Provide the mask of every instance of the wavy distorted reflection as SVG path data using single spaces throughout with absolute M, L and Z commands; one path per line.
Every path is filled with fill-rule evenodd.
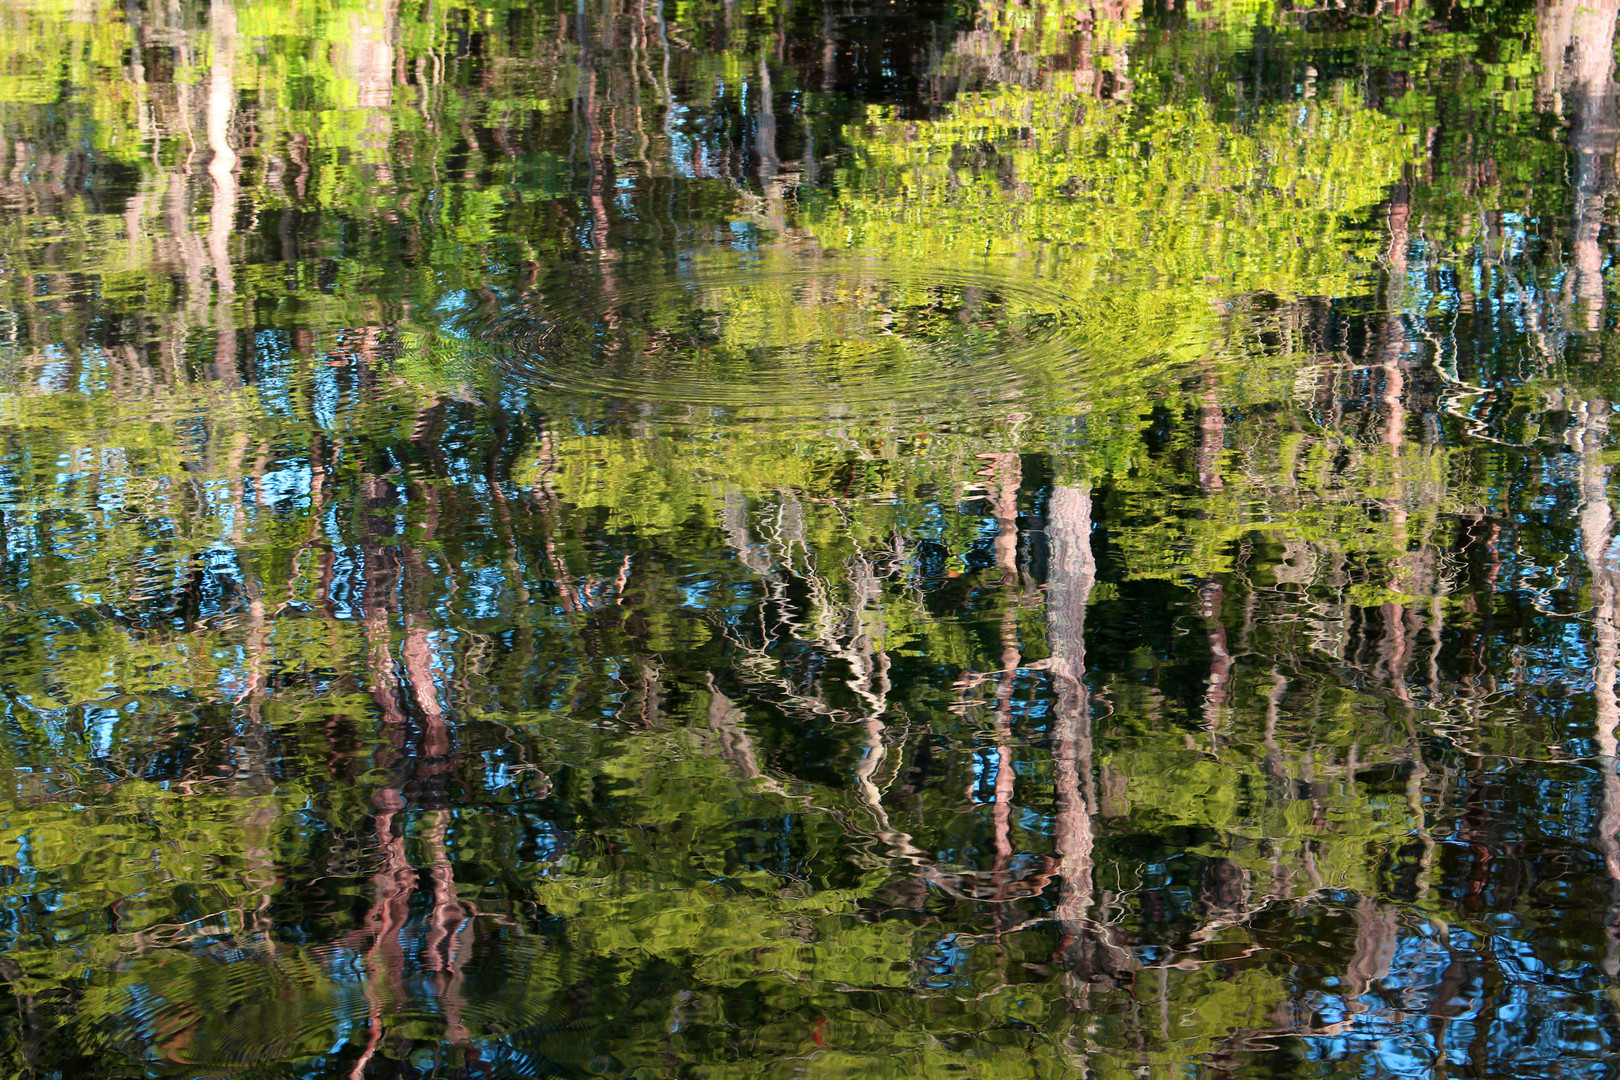
M 0 1056 L 26 1077 L 1017 1076 L 1607 1076 L 1614 1053 L 1620 953 L 1620 564 L 1615 553 L 1612 202 L 1617 133 L 1614 2 L 1332 7 L 987 1 L 975 5 L 359 0 L 20 0 L 0 12 Z

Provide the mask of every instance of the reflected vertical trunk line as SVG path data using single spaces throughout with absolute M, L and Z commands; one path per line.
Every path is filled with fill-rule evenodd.
M 271 663 L 270 633 L 262 587 L 245 546 L 248 499 L 244 469 L 248 438 L 244 433 L 233 440 L 226 464 L 231 481 L 232 543 L 246 600 L 243 681 L 234 705 L 244 720 L 232 739 L 236 756 L 236 788 L 252 808 L 243 821 L 246 869 L 242 877 L 245 897 L 258 897 L 253 911 L 243 910 L 243 930 L 250 937 L 269 933 L 273 921 L 268 914 L 278 876 L 271 837 L 280 810 L 272 796 L 275 788 L 271 748 L 261 714 L 262 699 Z M 262 489 L 266 460 L 262 446 L 251 472 L 255 493 Z
M 1355 949 L 1343 979 L 1344 1004 L 1350 1017 L 1341 1023 L 1347 1029 L 1356 1023 L 1355 1017 L 1368 1011 L 1369 1005 L 1362 1000 L 1392 969 L 1399 941 L 1399 926 L 1396 908 L 1378 903 L 1370 897 L 1360 897 L 1354 910 L 1355 928 Z
M 863 703 L 869 716 L 879 718 L 887 711 L 889 658 L 886 652 L 878 647 L 868 612 L 876 606 L 879 637 L 883 631 L 882 583 L 871 558 L 857 545 L 855 556 L 848 561 L 848 600 L 842 606 L 833 600 L 833 590 L 816 570 L 807 548 L 804 560 L 804 576 L 819 610 L 816 626 L 816 637 L 831 654 L 844 660 L 849 665 L 850 677 L 843 681 Z
M 1455 1011 L 1450 1005 L 1462 992 L 1471 975 L 1462 953 L 1452 944 L 1450 924 L 1432 914 L 1427 919 L 1428 929 L 1434 940 L 1447 953 L 1447 962 L 1429 992 L 1427 1011 L 1431 1018 L 1429 1028 L 1437 1062 L 1448 1062 L 1450 1052 L 1448 1042 Z
M 726 488 L 720 512 L 720 524 L 728 544 L 738 561 L 751 572 L 769 583 L 777 577 L 770 562 L 761 555 L 748 527 L 748 498 L 740 489 L 733 485 Z
M 447 834 L 448 812 L 441 810 L 424 815 L 425 825 L 421 835 L 431 886 L 431 905 L 423 950 L 427 969 L 436 975 L 437 989 L 443 1003 L 445 1018 L 445 1038 L 453 1044 L 465 1044 L 470 1037 L 464 1022 L 465 1002 L 462 989 L 467 951 L 466 937 L 471 928 L 471 912 L 461 902 L 457 893 L 453 865 L 448 852 Z
M 512 510 L 500 478 L 500 460 L 497 450 L 492 448 L 486 459 L 485 475 L 488 485 L 487 489 L 504 544 L 503 551 L 508 580 L 519 604 L 527 604 L 530 600 L 527 569 L 518 558 L 520 547 L 513 523 Z M 437 514 L 437 491 L 432 485 L 425 485 L 423 489 L 435 522 Z M 421 442 L 424 446 L 435 445 L 430 437 L 431 431 L 424 431 Z M 442 402 L 436 404 L 432 410 L 436 418 Z
M 1610 469 L 1601 460 L 1608 443 L 1610 405 L 1602 399 L 1583 402 L 1575 410 L 1579 425 L 1569 436 L 1579 456 L 1582 506 L 1580 516 L 1583 554 L 1591 581 L 1593 630 L 1593 681 L 1597 758 L 1602 784 L 1597 843 L 1611 881 L 1611 903 L 1605 920 L 1609 942 L 1603 966 L 1610 978 L 1620 974 L 1620 835 L 1620 774 L 1617 770 L 1617 727 L 1620 723 L 1620 699 L 1617 695 L 1617 667 L 1620 663 L 1620 569 L 1613 552 L 1614 516 L 1608 492 Z
M 678 229 L 675 201 L 674 171 L 673 167 L 675 139 L 674 134 L 674 122 L 676 106 L 671 79 L 671 49 L 663 7 L 663 0 L 656 0 L 655 13 L 661 50 L 661 63 L 662 85 L 660 89 L 661 101 L 661 128 L 664 138 L 663 147 L 668 156 L 671 166 L 668 175 L 671 182 L 666 185 L 668 199 L 665 209 L 672 229 Z
M 254 492 L 252 503 L 258 506 L 267 463 L 265 449 L 261 444 L 250 474 L 245 467 L 249 438 L 244 432 L 232 439 L 223 467 L 230 480 L 230 506 L 231 526 L 228 539 L 234 549 L 243 592 L 247 600 L 246 619 L 248 630 L 244 644 L 244 683 L 236 703 L 248 702 L 250 720 L 256 721 L 259 698 L 267 676 L 268 630 L 263 590 L 246 549 L 249 512 L 248 480 L 251 475 Z
M 790 574 L 779 571 L 772 559 L 760 551 L 771 552 L 770 546 L 755 541 L 750 531 L 748 522 L 749 500 L 739 488 L 728 487 L 721 510 L 720 523 L 729 547 L 740 563 L 759 578 L 764 590 L 761 606 L 761 627 L 766 643 L 773 642 L 784 628 L 791 637 L 795 623 L 794 605 L 789 595 Z M 785 542 L 778 528 L 777 545 L 785 566 L 791 569 L 791 542 Z M 757 648 L 741 646 L 752 658 L 764 659 L 764 647 Z M 785 680 L 782 687 L 791 691 Z
M 643 728 L 650 729 L 661 727 L 664 716 L 663 702 L 664 688 L 661 680 L 662 670 L 655 659 L 639 657 L 635 660 L 638 681 L 640 722 Z
M 1390 589 L 1406 592 L 1407 492 L 1405 480 L 1406 378 L 1407 331 L 1403 309 L 1410 243 L 1410 185 L 1405 175 L 1392 192 L 1388 209 L 1389 246 L 1386 259 L 1385 317 L 1379 345 L 1379 363 L 1384 379 L 1381 398 L 1384 409 L 1383 445 L 1387 448 L 1392 487 L 1389 514 L 1392 546 L 1395 552 L 1390 570 Z M 1396 603 L 1385 605 L 1384 619 L 1387 629 L 1403 619 L 1404 613 Z
M 1055 915 L 1064 936 L 1064 950 L 1077 960 L 1090 951 L 1082 945 L 1093 896 L 1093 852 L 1095 845 L 1093 810 L 1086 797 L 1092 764 L 1092 738 L 1088 696 L 1085 684 L 1085 613 L 1097 570 L 1090 539 L 1092 498 L 1090 485 L 1054 486 L 1048 507 L 1049 562 L 1047 611 L 1050 663 L 1055 697 L 1052 713 L 1055 801 L 1054 841 L 1061 884 Z
M 995 484 L 990 499 L 992 514 L 997 524 L 997 533 L 994 545 L 996 564 L 1002 575 L 1004 584 L 1012 584 L 1018 577 L 1017 554 L 1018 549 L 1017 496 L 1021 485 L 1022 465 L 1017 453 L 1003 453 L 978 454 L 978 459 L 986 464 L 978 476 Z
M 442 784 L 454 768 L 451 737 L 438 687 L 438 677 L 445 667 L 429 631 L 435 622 L 429 612 L 428 591 L 437 583 L 420 546 L 410 544 L 402 557 L 407 610 L 400 656 L 408 687 L 422 718 L 421 744 L 415 772 L 423 798 L 442 799 Z M 464 939 L 470 924 L 471 908 L 459 900 L 447 837 L 450 814 L 443 809 L 424 815 L 424 827 L 420 835 L 430 882 L 430 910 L 426 919 L 423 952 L 425 967 L 433 974 L 445 1015 L 445 1038 L 453 1044 L 465 1044 L 470 1037 L 463 1021 L 466 1005 L 461 991 L 466 952 Z M 421 520 L 422 546 L 435 543 L 438 520 L 438 492 L 431 484 L 413 484 L 413 499 L 426 508 Z M 424 442 L 437 420 L 437 403 L 418 414 L 414 438 Z
M 387 191 L 393 183 L 392 165 L 388 151 L 393 130 L 392 109 L 398 66 L 395 43 L 398 37 L 398 0 L 384 0 L 380 4 L 367 5 L 350 15 L 346 34 L 333 43 L 333 68 L 355 87 L 355 107 L 364 115 L 364 128 L 357 145 L 373 153 L 374 179 L 380 191 Z
M 1346 395 L 1342 388 L 1347 374 L 1353 370 L 1355 363 L 1351 355 L 1348 319 L 1340 322 L 1338 338 L 1333 347 L 1326 351 L 1323 362 L 1323 374 L 1321 386 L 1322 410 L 1326 417 L 1327 435 L 1342 440 Z
M 1205 729 L 1209 734 L 1211 754 L 1219 754 L 1222 719 L 1230 692 L 1229 686 L 1235 663 L 1229 647 L 1228 634 L 1223 618 L 1225 591 L 1219 580 L 1209 579 L 1202 583 L 1198 591 L 1199 613 L 1205 624 L 1206 640 L 1210 655 L 1209 672 L 1201 709 Z
M 1563 110 L 1563 89 L 1567 53 L 1571 44 L 1577 6 L 1584 0 L 1552 0 L 1537 4 L 1536 17 L 1536 30 L 1540 54 L 1538 77 L 1538 106 L 1561 115 Z
M 1411 767 L 1406 786 L 1407 803 L 1414 822 L 1414 832 L 1422 846 L 1422 853 L 1419 857 L 1416 892 L 1420 900 L 1428 896 L 1431 888 L 1430 879 L 1437 845 L 1429 826 L 1429 812 L 1426 803 L 1425 785 L 1429 775 L 1423 753 L 1421 734 L 1415 709 L 1407 708 L 1406 717 Z M 1432 640 L 1429 664 L 1429 692 L 1432 700 L 1439 697 L 1440 689 L 1439 657 L 1442 647 L 1444 620 L 1441 585 L 1437 584 L 1431 603 L 1430 631 Z
M 366 677 L 350 668 L 345 648 L 348 635 L 338 617 L 337 604 L 331 593 L 336 577 L 337 554 L 332 546 L 325 546 L 319 554 L 314 602 L 327 627 L 327 638 L 337 683 L 348 687 L 352 678 L 356 690 L 364 692 Z M 353 763 L 350 752 L 340 746 L 338 737 L 343 713 L 335 711 L 329 714 L 325 728 L 329 748 L 328 765 L 332 776 L 342 776 Z
M 1455 582 L 1442 573 L 1436 573 L 1435 589 L 1430 599 L 1430 615 L 1429 619 L 1430 647 L 1426 669 L 1429 693 L 1431 698 L 1439 696 L 1442 679 L 1440 661 L 1444 646 L 1443 639 L 1445 621 L 1444 610 L 1444 600 L 1451 592 Z
M 363 991 L 368 1007 L 367 1042 L 350 1075 L 350 1080 L 361 1080 L 383 1037 L 387 1006 L 404 1000 L 404 947 L 400 936 L 407 919 L 410 898 L 415 889 L 416 875 L 406 853 L 404 821 L 395 822 L 405 803 L 399 790 L 392 786 L 381 789 L 373 798 L 378 810 L 374 820 L 374 834 L 382 863 L 373 879 L 373 902 L 363 923 L 373 941 L 360 962 L 364 972 Z
M 565 556 L 558 543 L 562 527 L 561 503 L 548 477 L 556 470 L 554 439 L 542 420 L 537 425 L 538 473 L 530 494 L 539 503 L 542 526 L 542 547 L 553 577 L 559 604 L 567 615 L 578 616 L 588 613 L 588 606 L 581 599 L 578 585 L 568 568 Z M 595 636 L 586 622 L 577 619 L 588 655 L 597 656 Z
M 184 167 L 167 175 L 167 188 L 163 198 L 164 219 L 168 236 L 157 241 L 160 252 L 164 248 L 170 248 L 169 260 L 179 264 L 184 278 L 187 301 L 184 312 L 177 313 L 177 324 L 171 332 L 177 349 L 182 347 L 185 326 L 194 320 L 205 292 L 204 255 L 203 245 L 190 226 L 190 199 L 186 177 L 189 172 L 189 160 Z M 183 97 L 184 91 L 176 89 Z
M 758 64 L 758 79 L 755 90 L 758 103 L 756 111 L 754 148 L 758 163 L 758 177 L 765 192 L 769 197 L 771 184 L 781 171 L 781 164 L 777 154 L 777 123 L 774 108 L 772 83 L 769 66 L 762 50 Z
M 1007 882 L 1005 876 L 1012 859 L 1011 823 L 1015 786 L 1010 724 L 1005 713 L 998 709 L 997 726 L 997 770 L 994 794 L 993 831 L 994 853 L 992 867 L 996 898 L 1001 900 Z
M 1206 624 L 1206 636 L 1211 655 L 1210 672 L 1202 708 L 1206 730 L 1210 733 L 1211 753 L 1218 753 L 1218 735 L 1221 713 L 1227 697 L 1227 682 L 1232 668 L 1225 627 L 1220 617 L 1224 591 L 1220 583 L 1211 577 L 1199 585 L 1200 613 Z M 1197 472 L 1200 489 L 1206 500 L 1225 486 L 1221 473 L 1221 459 L 1224 451 L 1225 417 L 1219 394 L 1218 376 L 1212 364 L 1207 358 L 1203 363 L 1203 392 L 1199 409 L 1199 429 L 1197 459 Z
M 1284 765 L 1282 753 L 1277 738 L 1277 728 L 1280 717 L 1280 706 L 1288 692 L 1288 679 L 1277 666 L 1273 666 L 1270 673 L 1272 685 L 1267 697 L 1263 746 L 1265 751 L 1264 764 L 1267 772 L 1278 784 L 1285 784 L 1289 779 Z
M 207 169 L 213 190 L 209 218 L 208 249 L 220 307 L 217 312 L 222 324 L 228 325 L 226 302 L 235 294 L 235 284 L 229 249 L 237 202 L 237 176 L 239 158 L 231 142 L 231 132 L 235 111 L 234 65 L 237 39 L 237 18 L 234 0 L 213 0 L 209 9 L 210 44 L 212 55 L 206 102 L 206 135 L 211 156 Z
M 831 655 L 847 662 L 850 674 L 845 683 L 864 704 L 865 716 L 851 717 L 865 728 L 862 755 L 854 770 L 853 778 L 858 798 L 872 813 L 878 835 L 894 855 L 912 862 L 930 872 L 927 858 L 906 833 L 894 828 L 882 801 L 884 793 L 876 779 L 888 756 L 884 715 L 887 711 L 889 655 L 877 647 L 866 621 L 868 608 L 877 600 L 881 612 L 881 584 L 871 561 L 859 547 L 848 563 L 848 603 L 836 604 L 831 588 L 815 568 L 813 555 L 805 543 L 800 522 L 794 528 L 777 530 L 783 565 L 792 569 L 794 547 L 802 549 L 802 577 L 811 595 L 811 607 L 816 613 L 813 629 L 807 634 Z M 796 500 L 786 499 L 782 510 L 799 509 Z M 815 711 L 823 712 L 825 706 L 814 700 Z
M 1012 858 L 1011 825 L 1015 781 L 1013 768 L 1012 725 L 1012 697 L 1022 660 L 1017 631 L 1017 613 L 1020 599 L 1014 590 L 1019 581 L 1017 557 L 1019 544 L 1017 500 L 1022 481 L 1022 462 L 1016 453 L 995 453 L 978 455 L 988 466 L 979 474 L 997 482 L 991 499 L 992 511 L 998 527 L 994 547 L 997 565 L 1002 574 L 1004 612 L 1000 621 L 1001 665 L 995 696 L 994 720 L 997 734 L 997 768 L 994 794 L 992 879 L 997 899 L 1001 899 L 1006 884 L 1005 875 Z
M 1581 523 L 1583 553 L 1592 582 L 1595 650 L 1593 678 L 1598 727 L 1597 735 L 1599 755 L 1614 758 L 1616 750 L 1615 725 L 1620 713 L 1616 697 L 1616 676 L 1617 618 L 1620 614 L 1620 592 L 1616 588 L 1616 570 L 1610 548 L 1613 541 L 1614 517 L 1608 493 L 1609 469 L 1602 461 L 1608 434 L 1608 404 L 1602 401 L 1589 401 L 1577 404 L 1578 427 L 1570 433 L 1580 459 Z
M 589 176 L 588 199 L 592 221 L 591 244 L 596 253 L 603 277 L 604 292 L 610 298 L 617 292 L 610 267 L 615 254 L 611 247 L 610 219 L 607 208 L 608 173 L 611 160 L 610 148 L 604 142 L 600 113 L 602 107 L 597 98 L 597 69 L 588 56 L 582 60 L 587 64 L 583 90 L 583 106 L 586 135 L 585 153 Z M 611 315 L 612 305 L 603 305 L 604 316 L 611 324 L 617 320 Z
M 271 837 L 280 810 L 273 796 L 275 788 L 270 740 L 261 715 L 262 700 L 273 658 L 269 640 L 271 632 L 262 587 L 249 555 L 238 545 L 237 557 L 244 592 L 248 599 L 244 645 L 244 685 L 235 705 L 245 714 L 242 728 L 236 739 L 239 760 L 237 768 L 238 787 L 245 799 L 259 799 L 244 821 L 244 859 L 249 869 L 243 874 L 244 896 L 259 898 L 253 913 L 244 917 L 244 928 L 251 937 L 264 932 L 267 946 L 273 923 L 269 911 L 278 875 Z M 247 499 L 243 483 L 239 479 L 233 488 L 235 496 L 234 512 L 239 524 L 246 516 Z M 266 460 L 262 445 L 252 472 L 255 492 L 262 491 Z M 232 471 L 239 473 L 241 460 L 239 451 Z M 238 451 L 245 450 L 245 438 L 238 440 Z
M 1205 360 L 1203 378 L 1204 388 L 1200 401 L 1199 416 L 1198 478 L 1200 487 L 1206 496 L 1223 488 L 1224 482 L 1221 472 L 1221 456 L 1224 450 L 1225 418 L 1224 409 L 1220 401 L 1218 378 L 1211 363 Z
M 642 74 L 645 70 L 650 81 L 657 82 L 652 78 L 650 65 L 647 61 L 646 38 L 647 17 L 646 0 L 637 0 L 634 19 L 627 19 L 630 29 L 629 35 L 631 90 L 631 109 L 637 142 L 636 159 L 640 166 L 638 180 L 644 185 L 655 171 L 649 155 L 651 141 L 647 133 L 642 103 Z
M 1485 695 L 1494 692 L 1494 680 L 1486 664 L 1492 622 L 1494 617 L 1496 586 L 1501 576 L 1503 563 L 1500 546 L 1502 527 L 1498 521 L 1491 520 L 1486 536 L 1485 547 L 1487 560 L 1483 586 L 1483 609 L 1480 628 L 1474 639 L 1474 671 L 1467 680 L 1472 691 L 1473 704 L 1476 711 Z
M 180 130 L 165 132 L 180 135 L 186 143 L 185 153 L 171 170 L 164 170 L 158 158 L 159 142 L 153 139 L 153 163 L 160 175 L 166 172 L 168 181 L 164 204 L 164 213 L 173 260 L 180 265 L 185 281 L 186 314 L 170 332 L 177 343 L 184 340 L 185 323 L 201 320 L 206 304 L 206 252 L 204 244 L 191 227 L 191 196 L 190 181 L 197 152 L 196 138 L 192 128 L 193 86 L 190 82 L 176 81 L 173 85 L 175 98 L 172 120 L 178 122 Z M 176 70 L 195 70 L 196 66 L 191 34 L 176 25 L 175 31 Z
M 1293 779 L 1285 763 L 1277 737 L 1281 705 L 1288 693 L 1289 681 L 1279 668 L 1274 666 L 1270 673 L 1272 685 L 1267 694 L 1263 743 L 1265 754 L 1263 765 L 1270 779 L 1273 803 L 1285 809 L 1294 800 Z M 1274 842 L 1272 846 L 1271 881 L 1268 894 L 1273 897 L 1286 896 L 1292 876 L 1283 859 L 1283 844 Z
M 1574 298 L 1586 331 L 1600 330 L 1605 300 L 1603 276 L 1604 251 L 1599 242 L 1608 191 L 1613 185 L 1613 159 L 1616 151 L 1617 131 L 1614 40 L 1620 0 L 1570 0 L 1560 7 L 1563 28 L 1567 28 L 1568 80 L 1574 115 L 1569 138 L 1574 162 L 1574 216 L 1571 239 L 1575 268 Z
M 227 479 L 230 495 L 229 509 L 230 523 L 225 539 L 235 548 L 239 550 L 245 546 L 247 534 L 247 509 L 244 470 L 249 436 L 243 431 L 232 438 L 222 454 L 224 459 L 220 464 L 221 474 Z
M 404 639 L 401 645 L 401 661 L 410 694 L 424 721 L 418 773 L 437 774 L 448 769 L 451 740 L 439 694 L 437 676 L 442 670 L 442 663 L 428 629 L 435 624 L 427 597 L 437 580 L 428 565 L 421 546 L 407 543 L 401 556 L 402 569 L 401 584 L 405 596 Z M 435 543 L 438 518 L 438 492 L 431 484 L 412 484 L 413 499 L 426 509 L 421 521 L 422 546 Z M 430 427 L 434 409 L 430 408 L 418 416 L 418 428 Z
M 710 697 L 707 713 L 708 726 L 719 735 L 721 754 L 735 765 L 742 779 L 749 781 L 765 778 L 765 774 L 746 726 L 746 716 L 743 710 L 718 689 L 713 672 L 707 674 L 707 686 Z M 779 790 L 779 786 L 772 783 L 772 790 Z
M 823 94 L 831 94 L 836 86 L 836 80 L 838 53 L 836 39 L 834 35 L 834 16 L 831 4 L 824 4 L 822 9 L 821 34 L 821 90 Z
M 399 574 L 397 551 L 385 541 L 393 536 L 393 517 L 385 519 L 368 511 L 391 507 L 395 501 L 390 485 L 374 475 L 365 475 L 359 485 L 363 519 L 361 547 L 363 584 L 360 604 L 365 631 L 370 694 L 377 705 L 384 723 L 395 729 L 404 724 L 406 717 L 393 661 L 390 618 L 396 602 Z
M 411 613 L 404 617 L 405 628 L 401 656 L 408 686 L 415 704 L 424 719 L 421 753 L 428 758 L 441 758 L 449 752 L 449 736 L 439 699 L 435 676 L 438 665 L 437 654 L 429 637 L 430 619 L 423 613 Z
M 1409 179 L 1405 174 L 1390 194 L 1388 214 L 1389 244 L 1386 255 L 1385 314 L 1379 342 L 1379 363 L 1384 379 L 1381 396 L 1384 412 L 1382 442 L 1387 449 L 1392 489 L 1389 504 L 1391 554 L 1388 588 L 1393 592 L 1411 592 L 1407 551 L 1408 494 L 1405 479 L 1407 332 L 1403 307 L 1409 261 L 1411 200 Z M 1380 606 L 1380 632 L 1373 677 L 1387 682 L 1402 705 L 1409 726 L 1414 725 L 1414 707 L 1405 674 L 1411 655 L 1406 604 L 1393 598 Z M 1358 907 L 1358 964 L 1361 956 L 1367 915 Z M 1346 785 L 1353 794 L 1356 782 L 1352 755 L 1346 766 Z M 1361 1010 L 1353 1001 L 1363 993 L 1371 980 L 1370 974 L 1348 1003 L 1353 1013 Z M 1352 964 L 1352 979 L 1358 969 Z
M 211 188 L 207 248 L 215 289 L 214 307 L 215 343 L 213 362 L 215 377 L 227 386 L 240 385 L 233 300 L 236 290 L 230 251 L 237 204 L 239 158 L 230 140 L 235 110 L 235 88 L 234 84 L 237 22 L 234 0 L 214 0 L 209 9 L 210 44 L 212 55 L 205 109 L 205 130 L 211 158 L 207 167 Z
M 1380 606 L 1378 658 L 1376 668 L 1380 676 L 1388 682 L 1395 696 L 1409 712 L 1413 706 L 1410 689 L 1407 685 L 1405 675 L 1410 655 L 1408 632 L 1407 610 L 1404 604 L 1392 601 Z
M 431 579 L 419 550 L 408 546 L 403 554 L 379 541 L 394 534 L 394 520 L 376 515 L 365 519 L 366 595 L 364 601 L 372 692 L 390 732 L 394 762 L 404 752 L 405 702 L 408 696 L 422 717 L 421 744 L 417 751 L 416 782 L 425 787 L 450 770 L 450 738 L 434 675 L 439 665 L 420 596 Z M 365 923 L 373 938 L 364 958 L 365 994 L 370 1015 L 367 1044 L 351 1076 L 362 1076 L 384 1033 L 387 1006 L 405 1000 L 406 953 L 402 936 L 418 877 L 406 849 L 405 799 L 396 782 L 379 790 L 373 798 L 378 808 L 374 829 L 382 864 L 373 879 L 374 899 Z M 455 1042 L 467 1037 L 462 1023 L 460 934 L 469 914 L 456 895 L 452 866 L 447 850 L 443 811 L 431 815 L 423 839 L 432 883 L 430 912 L 424 948 L 426 968 L 436 974 L 444 1003 L 448 1036 Z M 379 478 L 366 475 L 360 488 L 367 509 L 395 508 L 400 500 L 396 489 Z M 398 665 L 393 661 L 390 619 L 402 592 L 407 609 Z M 423 522 L 425 541 L 432 542 L 437 515 L 430 509 Z
M 292 181 L 294 201 L 297 206 L 306 205 L 308 198 L 308 184 L 311 173 L 309 158 L 310 140 L 308 135 L 300 133 L 288 138 L 288 158 L 298 169 Z M 294 260 L 301 257 L 301 252 L 295 248 L 293 255 Z
M 858 798 L 872 813 L 878 837 L 887 845 L 892 855 L 914 864 L 930 879 L 944 881 L 925 852 L 914 844 L 909 834 L 894 827 L 882 802 L 883 791 L 874 779 L 888 756 L 884 738 L 887 728 L 879 715 L 867 717 L 863 724 L 865 732 L 862 757 L 856 767 L 854 776 Z
M 306 552 L 317 543 L 322 534 L 325 505 L 325 487 L 327 472 L 324 461 L 324 439 L 318 434 L 311 438 L 307 461 L 310 477 L 307 489 L 309 528 L 304 538 L 290 557 L 285 597 L 277 608 L 277 613 L 296 600 L 297 591 L 304 572 L 300 564 Z M 330 604 L 328 576 L 323 573 L 317 578 L 314 607 L 324 613 Z
M 142 249 L 145 245 L 146 220 L 148 216 L 148 200 L 155 189 L 155 183 L 146 180 L 137 192 L 130 197 L 124 212 L 126 257 L 125 270 L 138 270 L 147 259 Z

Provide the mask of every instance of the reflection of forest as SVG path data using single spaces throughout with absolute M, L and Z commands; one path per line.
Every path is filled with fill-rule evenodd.
M 1278 1047 L 1301 1076 L 1463 1061 L 1479 1075 L 1538 1075 L 1611 1046 L 1620 951 L 1620 569 L 1614 560 L 1608 226 L 1616 150 L 1615 3 L 1322 10 L 988 2 L 973 12 L 773 3 L 551 5 L 33 0 L 0 8 L 0 366 L 5 796 L 0 1046 L 19 1075 L 528 1075 L 623 1070 L 774 1076 L 785 1059 L 808 1070 L 1034 1076 L 1242 1069 Z M 1061 297 L 1072 364 L 1051 348 L 942 402 L 856 409 L 835 394 L 753 417 L 622 389 L 665 363 L 721 380 L 761 342 L 876 340 L 934 363 L 990 322 L 1044 327 L 1019 297 Z M 613 397 L 512 384 L 466 331 L 539 326 L 547 345 L 621 365 Z M 824 265 L 850 257 L 971 282 L 955 290 L 852 288 Z M 808 286 L 738 290 L 739 275 L 815 264 Z M 829 345 L 816 379 L 855 377 Z

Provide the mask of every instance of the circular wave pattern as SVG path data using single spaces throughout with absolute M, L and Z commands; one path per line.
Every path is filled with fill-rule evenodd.
M 495 362 L 515 379 L 568 392 L 677 405 L 716 407 L 776 417 L 892 404 L 970 406 L 976 401 L 1004 403 L 1025 388 L 1070 366 L 1077 351 L 1068 331 L 1072 318 L 1063 295 L 1037 282 L 852 259 L 821 258 L 790 263 L 726 269 L 694 268 L 685 273 L 618 285 L 598 279 L 590 291 L 541 293 L 461 323 L 461 329 L 495 352 Z

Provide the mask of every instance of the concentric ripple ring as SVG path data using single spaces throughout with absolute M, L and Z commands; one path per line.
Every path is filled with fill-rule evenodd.
M 764 260 L 754 265 L 714 267 L 698 264 L 622 283 L 602 272 L 586 288 L 572 283 L 543 289 L 483 309 L 458 321 L 458 331 L 489 346 L 504 374 L 524 383 L 577 393 L 669 404 L 747 410 L 780 417 L 905 403 L 1001 401 L 1071 365 L 1077 347 L 1068 334 L 1072 316 L 1061 293 L 1031 279 L 861 259 L 821 257 Z

